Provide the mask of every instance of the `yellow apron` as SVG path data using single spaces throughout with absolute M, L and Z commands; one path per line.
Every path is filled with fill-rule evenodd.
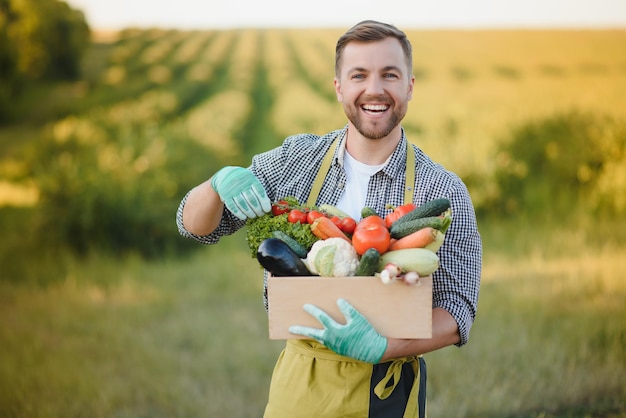
M 414 356 L 402 358 L 378 365 L 374 365 L 339 355 L 316 341 L 298 339 L 287 341 L 285 349 L 280 354 L 272 376 L 268 402 L 263 418 L 309 418 L 313 417 L 334 418 L 363 418 L 367 417 L 386 418 L 422 418 L 426 417 L 425 404 L 425 387 L 426 381 L 425 364 L 423 358 Z M 332 161 L 334 148 L 331 143 L 315 180 L 307 204 L 314 205 Z M 407 155 L 405 189 L 405 203 L 412 202 L 415 177 L 415 154 L 407 142 Z
M 418 398 L 420 390 L 420 382 L 425 382 L 424 376 L 420 376 L 420 359 L 416 357 L 406 357 L 376 366 L 336 354 L 318 342 L 311 340 L 288 340 L 275 366 L 264 418 L 309 418 L 313 417 L 336 418 L 392 417 L 397 418 L 419 418 Z M 373 371 L 377 367 L 388 368 L 380 380 L 375 381 Z M 408 366 L 412 372 L 402 380 L 401 375 L 406 372 Z M 395 391 L 402 392 L 393 397 Z

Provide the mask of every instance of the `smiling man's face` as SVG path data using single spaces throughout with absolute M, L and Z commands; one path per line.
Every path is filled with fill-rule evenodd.
M 350 122 L 360 134 L 369 139 L 382 139 L 400 129 L 400 123 L 406 114 L 408 106 L 408 102 L 412 96 L 414 80 L 409 70 L 403 50 L 398 40 L 390 37 L 380 41 L 370 42 L 350 42 L 346 46 L 341 59 L 339 77 L 334 80 L 337 97 L 342 104 L 347 117 Z

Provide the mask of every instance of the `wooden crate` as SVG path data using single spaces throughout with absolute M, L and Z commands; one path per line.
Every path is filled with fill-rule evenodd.
M 303 305 L 307 303 L 315 305 L 326 312 L 338 322 L 346 323 L 336 304 L 337 299 L 344 298 L 366 317 L 381 335 L 393 338 L 432 338 L 432 276 L 422 277 L 416 285 L 410 286 L 398 280 L 384 285 L 378 277 L 279 277 L 269 276 L 268 281 L 269 325 L 269 339 L 289 339 L 306 337 L 292 334 L 287 329 L 292 325 L 302 325 L 321 329 L 322 325 L 313 317 L 303 310 Z

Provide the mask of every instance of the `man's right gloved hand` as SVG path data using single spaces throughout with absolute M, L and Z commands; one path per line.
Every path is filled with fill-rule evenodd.
M 251 171 L 241 167 L 231 166 L 226 166 L 218 171 L 211 179 L 212 188 L 219 194 L 221 200 L 225 205 L 234 215 L 243 220 L 260 216 L 271 210 L 271 203 L 262 185 Z

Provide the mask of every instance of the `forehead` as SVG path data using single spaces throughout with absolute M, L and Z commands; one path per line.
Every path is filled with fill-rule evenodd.
M 391 67 L 397 67 L 402 71 L 406 73 L 408 69 L 405 55 L 399 40 L 390 37 L 383 40 L 370 42 L 362 42 L 352 41 L 346 45 L 341 58 L 340 65 L 341 72 L 350 71 L 357 68 L 373 72 Z

